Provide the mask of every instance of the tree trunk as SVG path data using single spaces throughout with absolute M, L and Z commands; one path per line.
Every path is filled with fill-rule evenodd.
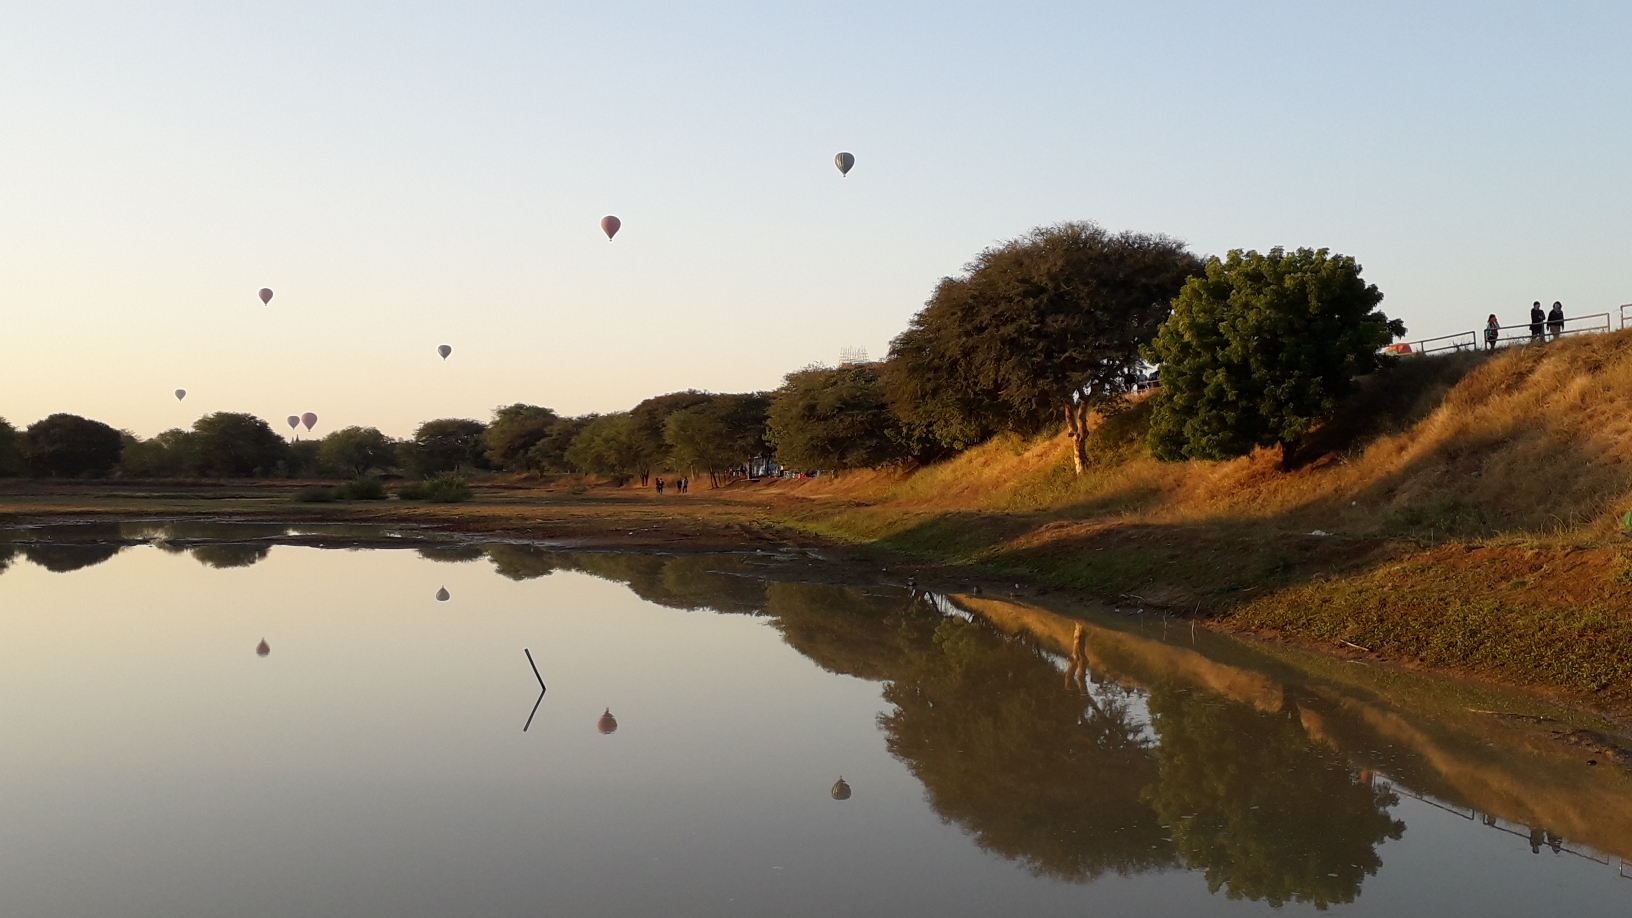
M 1086 442 L 1089 432 L 1088 415 L 1090 410 L 1083 399 L 1073 403 L 1068 403 L 1065 408 L 1067 435 L 1072 441 L 1075 474 L 1079 476 L 1084 472 L 1087 463 Z

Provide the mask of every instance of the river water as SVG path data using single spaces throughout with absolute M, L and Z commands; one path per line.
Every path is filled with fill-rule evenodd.
M 580 554 L 507 543 L 337 550 L 316 545 L 356 545 L 356 531 L 113 524 L 0 535 L 0 916 L 733 916 L 1238 915 L 1324 911 L 1350 915 L 1632 915 L 1632 780 L 1590 743 L 1563 744 L 1553 735 L 1594 726 L 1521 697 L 1225 641 L 1149 614 L 1091 615 L 1076 652 L 1073 621 L 1026 601 L 962 591 L 913 592 L 888 571 L 836 571 L 812 557 Z

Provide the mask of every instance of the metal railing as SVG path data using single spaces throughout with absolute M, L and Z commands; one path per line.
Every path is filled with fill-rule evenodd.
M 1632 322 L 1632 315 L 1629 315 L 1628 310 L 1632 310 L 1632 304 L 1625 304 L 1619 307 L 1620 327 L 1624 329 L 1628 326 L 1629 322 Z
M 1469 331 L 1460 333 L 1415 341 L 1398 343 L 1389 346 L 1388 352 L 1402 355 L 1427 355 L 1437 353 L 1477 350 L 1480 344 L 1476 331 Z
M 1589 333 L 1603 333 L 1611 330 L 1611 316 L 1608 312 L 1566 318 L 1558 331 L 1544 321 L 1538 325 L 1529 323 L 1501 326 L 1498 330 L 1497 346 L 1536 343 L 1562 336 Z

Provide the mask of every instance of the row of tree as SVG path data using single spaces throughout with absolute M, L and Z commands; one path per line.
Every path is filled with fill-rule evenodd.
M 373 428 L 346 427 L 319 440 L 286 443 L 262 419 L 222 412 L 145 441 L 74 415 L 53 415 L 19 432 L 0 420 L 0 474 L 174 476 L 357 476 L 388 469 L 421 476 L 468 469 L 589 473 L 645 483 L 656 472 L 720 475 L 770 456 L 784 468 L 834 471 L 940 458 L 1007 431 L 1029 436 L 1061 428 L 1074 440 L 1077 471 L 1084 466 L 1091 419 L 1115 410 L 1138 384 L 1160 371 L 1149 442 L 1154 455 L 1165 460 L 1230 458 L 1263 446 L 1290 447 L 1331 414 L 1357 378 L 1381 364 L 1380 349 L 1406 329 L 1377 309 L 1383 294 L 1363 280 L 1355 259 L 1321 250 L 1231 252 L 1224 258 L 1201 259 L 1171 237 L 1128 232 L 1113 234 L 1089 222 L 1039 228 L 979 254 L 960 276 L 944 278 L 882 362 L 801 368 L 770 393 L 717 394 L 689 390 L 649 398 L 626 412 L 572 418 L 526 403 L 498 408 L 488 424 L 468 419 L 428 420 L 409 441 L 395 441 Z

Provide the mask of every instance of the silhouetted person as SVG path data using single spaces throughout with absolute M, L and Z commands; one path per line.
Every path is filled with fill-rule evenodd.
M 665 481 L 660 477 L 655 480 L 655 489 L 657 494 L 660 495 L 663 493 L 665 486 Z
M 1492 314 L 1488 317 L 1484 333 L 1485 344 L 1487 351 L 1493 351 L 1497 345 L 1500 332 L 1500 324 L 1495 314 Z
M 1550 338 L 1555 339 L 1562 335 L 1565 319 L 1561 302 L 1555 301 L 1547 316 L 1547 326 Z
M 1537 343 L 1543 341 L 1546 316 L 1539 301 L 1534 301 L 1530 316 L 1531 341 Z

